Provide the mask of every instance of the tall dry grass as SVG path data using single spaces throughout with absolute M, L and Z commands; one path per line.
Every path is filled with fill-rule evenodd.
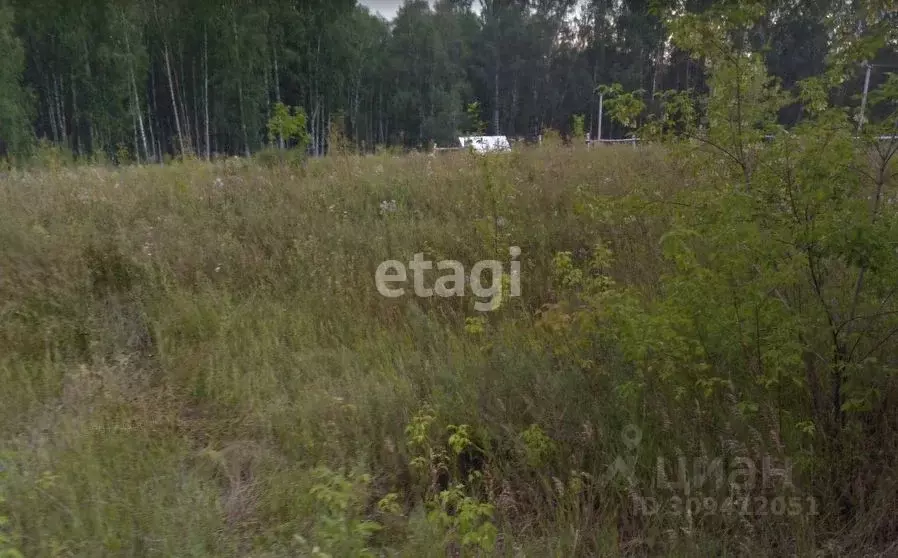
M 539 149 L 486 158 L 473 155 L 336 157 L 311 161 L 304 167 L 265 167 L 245 160 L 135 168 L 88 167 L 11 173 L 0 181 L 0 493 L 10 546 L 29 556 L 283 556 L 316 554 L 421 556 L 438 555 L 572 556 L 774 552 L 778 546 L 808 555 L 819 547 L 813 518 L 710 523 L 634 517 L 627 487 L 595 483 L 624 451 L 620 430 L 641 415 L 612 396 L 633 371 L 613 346 L 556 334 L 551 316 L 565 317 L 554 276 L 559 251 L 586 258 L 600 238 L 616 253 L 609 275 L 650 298 L 667 266 L 657 243 L 665 224 L 648 214 L 613 220 L 589 209 L 586 200 L 644 191 L 677 192 L 694 179 L 658 151 L 623 149 Z M 409 260 L 418 251 L 435 260 L 507 259 L 510 245 L 522 247 L 522 294 L 488 315 L 472 311 L 473 297 L 383 299 L 375 289 L 374 270 L 383 259 Z M 490 505 L 498 538 L 489 550 L 464 545 L 457 536 L 468 527 L 442 525 L 426 502 L 461 481 L 472 498 Z M 681 424 L 674 434 L 648 434 L 642 445 L 663 453 L 674 441 L 705 437 L 709 424 Z M 429 413 L 426 442 L 415 445 L 407 428 Z M 461 451 L 453 453 L 448 426 L 468 425 Z M 376 521 L 381 529 L 367 535 L 364 520 Z M 395 200 L 396 211 L 382 211 L 382 202 Z M 424 475 L 414 464 L 426 457 Z

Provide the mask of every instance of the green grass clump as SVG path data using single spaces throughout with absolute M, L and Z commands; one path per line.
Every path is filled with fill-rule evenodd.
M 802 483 L 803 495 L 818 497 L 821 516 L 638 515 L 633 498 L 654 493 L 656 457 L 776 454 L 795 457 L 795 482 L 813 481 L 821 470 L 813 434 L 801 439 L 792 426 L 809 416 L 799 385 L 761 389 L 739 369 L 725 383 L 727 363 L 704 355 L 738 337 L 718 315 L 707 318 L 718 329 L 701 332 L 669 299 L 683 255 L 671 254 L 665 234 L 678 217 L 669 212 L 702 181 L 660 151 L 627 147 L 594 150 L 547 148 L 485 158 L 465 152 L 439 156 L 338 156 L 294 166 L 239 160 L 133 168 L 71 167 L 14 173 L 0 181 L 0 514 L 0 556 L 15 549 L 26 556 L 443 556 L 448 552 L 469 556 L 717 555 L 813 552 L 825 547 L 840 512 L 830 487 Z M 374 271 L 384 259 L 408 261 L 419 251 L 432 260 L 507 260 L 511 245 L 522 248 L 522 293 L 488 314 L 473 310 L 474 297 L 385 299 L 375 289 Z M 610 465 L 635 451 L 621 435 L 629 423 L 641 431 L 635 471 L 642 485 L 605 480 Z M 870 483 L 859 518 L 889 494 L 882 484 Z M 707 292 L 708 300 L 723 306 L 723 292 Z M 695 303 L 696 293 L 681 287 L 682 299 Z M 756 324 L 771 336 L 776 323 Z

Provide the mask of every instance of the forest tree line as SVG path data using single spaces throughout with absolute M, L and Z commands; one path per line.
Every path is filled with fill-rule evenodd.
M 379 144 L 412 147 L 451 143 L 458 134 L 482 126 L 490 133 L 530 137 L 550 128 L 566 133 L 577 115 L 589 136 L 616 137 L 626 133 L 605 114 L 601 125 L 597 86 L 614 83 L 641 94 L 650 110 L 656 92 L 705 88 L 706 67 L 671 44 L 665 22 L 681 13 L 705 11 L 715 3 L 705 0 L 478 0 L 406 1 L 391 22 L 351 0 L 191 0 L 108 0 L 102 1 L 0 0 L 0 150 L 12 154 L 27 153 L 38 141 L 68 149 L 78 158 L 100 153 L 144 161 L 189 151 L 205 158 L 217 154 L 252 154 L 272 142 L 265 128 L 277 102 L 305 111 L 311 154 L 323 154 L 333 131 L 343 134 L 349 144 L 364 152 Z M 890 22 L 898 27 L 890 2 L 830 0 L 766 0 L 765 17 L 752 29 L 746 48 L 763 49 L 771 72 L 788 89 L 800 80 L 820 73 L 844 34 L 861 34 L 866 26 Z M 898 71 L 898 46 L 886 42 L 872 62 L 871 87 L 885 79 L 886 71 Z M 844 103 L 857 103 L 866 72 L 860 67 L 839 93 Z M 787 124 L 801 118 L 801 106 L 786 109 L 780 117 Z

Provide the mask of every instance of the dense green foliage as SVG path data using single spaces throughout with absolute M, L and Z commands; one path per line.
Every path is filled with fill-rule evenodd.
M 12 9 L 0 3 L 0 52 L 4 53 L 4 58 L 0 63 L 0 155 L 5 155 L 8 150 L 16 154 L 26 154 L 29 147 L 29 97 L 22 83 L 22 73 L 24 66 L 24 52 L 20 41 L 13 31 L 13 14 Z
M 222 1 L 125 0 L 86 2 L 50 0 L 1 0 L 0 7 L 0 139 L 11 152 L 25 152 L 34 137 L 83 157 L 160 161 L 164 155 L 191 152 L 198 155 L 255 153 L 270 142 L 266 126 L 277 103 L 303 108 L 308 117 L 309 149 L 314 155 L 326 152 L 334 128 L 354 149 L 372 151 L 376 145 L 425 146 L 451 143 L 474 122 L 482 121 L 490 133 L 532 137 L 551 128 L 570 133 L 574 115 L 583 115 L 586 135 L 622 138 L 629 130 L 606 116 L 600 127 L 597 85 L 619 83 L 625 91 L 638 91 L 650 113 L 657 109 L 656 93 L 667 90 L 706 91 L 708 70 L 705 57 L 668 40 L 670 22 L 719 4 L 702 0 L 681 2 L 633 0 L 472 0 L 407 1 L 390 23 L 350 0 L 306 0 Z M 857 34 L 866 35 L 879 25 L 896 26 L 894 7 L 887 1 L 764 0 L 762 12 L 743 42 L 760 53 L 786 90 L 795 91 L 800 80 L 822 72 L 827 58 Z M 863 67 L 856 65 L 848 70 L 851 78 L 833 92 L 840 106 L 856 105 L 863 83 Z M 879 85 L 898 58 L 894 42 L 873 53 L 872 87 Z M 782 108 L 780 121 L 790 126 L 802 118 L 800 103 Z M 476 101 L 479 113 L 473 120 L 465 110 Z

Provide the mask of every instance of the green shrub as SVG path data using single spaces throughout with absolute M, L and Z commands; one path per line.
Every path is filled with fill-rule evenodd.
M 307 154 L 304 149 L 297 148 L 281 149 L 274 147 L 266 147 L 254 154 L 254 160 L 260 165 L 268 168 L 285 167 L 302 167 L 307 158 Z

